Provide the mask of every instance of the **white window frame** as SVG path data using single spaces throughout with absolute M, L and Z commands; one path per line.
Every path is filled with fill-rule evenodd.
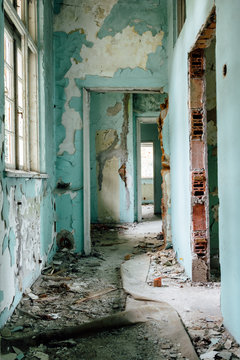
M 38 56 L 37 35 L 37 0 L 4 0 L 5 20 L 6 18 L 5 30 L 8 31 L 8 27 L 7 22 L 11 24 L 13 34 L 18 33 L 20 37 L 20 44 L 22 56 L 22 71 L 23 93 L 22 105 L 23 119 L 23 140 L 24 144 L 23 159 L 23 166 L 19 162 L 19 154 L 17 142 L 18 141 L 17 118 L 17 97 L 14 98 L 15 106 L 14 118 L 15 126 L 15 148 L 14 161 L 5 164 L 6 171 L 10 170 L 23 173 L 24 172 L 39 172 L 40 163 L 39 158 L 39 127 L 38 104 Z M 14 7 L 14 4 L 19 2 L 21 3 L 21 12 Z M 16 80 L 17 75 L 16 70 L 14 70 L 14 76 Z

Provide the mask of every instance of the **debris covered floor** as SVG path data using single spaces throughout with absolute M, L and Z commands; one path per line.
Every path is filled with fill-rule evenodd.
M 42 270 L 42 275 L 26 293 L 13 315 L 1 332 L 2 340 L 2 359 L 38 359 L 42 360 L 79 359 L 83 360 L 96 359 L 101 360 L 114 359 L 118 360 L 177 359 L 186 359 L 193 360 L 198 358 L 195 351 L 201 359 L 240 359 L 240 349 L 223 326 L 219 308 L 220 286 L 217 282 L 192 284 L 185 274 L 181 265 L 177 262 L 173 249 L 165 249 L 159 228 L 160 220 L 156 216 L 152 221 L 145 221 L 139 224 L 119 226 L 95 225 L 92 229 L 92 237 L 93 249 L 90 257 L 81 257 L 65 247 L 56 253 L 52 264 Z M 105 319 L 110 317 L 110 322 L 103 331 L 105 320 L 100 327 L 89 331 L 87 336 L 80 331 L 77 336 L 75 332 L 76 328 L 89 322 L 96 324 L 96 320 L 101 318 Z M 133 320 L 131 326 L 118 327 L 116 323 L 121 313 L 137 317 L 137 321 Z M 162 287 L 154 287 L 154 280 L 157 276 L 162 278 Z M 191 342 L 177 315 L 177 310 L 191 339 Z M 44 333 L 48 336 L 37 341 L 39 333 Z M 32 340 L 28 343 L 20 338 L 28 336 Z M 176 341 L 176 332 L 184 337 Z M 64 331 L 66 327 L 71 330 L 68 336 Z M 145 311 L 147 320 L 141 320 Z M 63 337 L 56 336 L 60 332 L 64 333 Z M 147 213 L 144 220 L 149 220 Z M 16 344 L 14 338 L 20 339 Z M 182 346 L 181 341 L 187 345 Z

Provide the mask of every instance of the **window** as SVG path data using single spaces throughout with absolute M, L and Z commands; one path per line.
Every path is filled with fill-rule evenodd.
M 178 35 L 179 35 L 181 31 L 183 26 L 186 19 L 186 0 L 177 0 L 177 27 Z
M 146 178 L 153 179 L 153 143 L 141 143 L 141 178 Z
M 29 171 L 39 171 L 38 110 L 37 68 L 37 54 L 38 56 L 36 41 L 36 0 L 4 0 L 5 21 L 4 38 L 4 72 L 5 94 L 5 163 L 6 169 L 11 169 Z

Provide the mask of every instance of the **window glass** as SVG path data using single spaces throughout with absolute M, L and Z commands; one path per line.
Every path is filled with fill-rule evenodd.
M 38 115 L 37 66 L 37 59 L 38 57 L 36 39 L 36 0 L 12 0 L 11 2 L 15 10 L 8 6 L 7 2 L 4 2 L 5 18 L 4 45 L 4 75 L 5 97 L 5 163 L 7 168 L 38 171 L 39 163 Z M 35 159 L 34 163 L 31 158 Z
M 153 143 L 142 143 L 141 146 L 141 178 L 153 178 Z

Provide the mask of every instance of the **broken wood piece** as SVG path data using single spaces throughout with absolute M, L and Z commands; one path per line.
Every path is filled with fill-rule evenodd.
M 100 297 L 106 294 L 117 290 L 117 288 L 106 288 L 108 289 L 101 290 L 95 293 L 84 298 L 82 298 L 76 301 L 75 304 L 79 304 L 86 301 Z
M 58 299 L 60 297 L 58 296 L 50 296 L 52 297 L 48 297 L 40 298 L 36 300 L 35 301 L 35 302 L 39 302 L 39 303 L 43 302 L 54 301 Z
M 55 276 L 48 275 L 44 275 L 43 274 L 42 279 L 48 281 L 48 280 L 57 281 L 66 281 L 71 280 L 71 277 L 67 277 Z
M 33 319 L 38 320 L 39 319 L 37 315 L 32 314 L 27 311 L 23 310 L 19 308 L 17 310 L 22 314 L 27 316 Z
M 51 276 L 55 276 L 66 271 L 66 269 L 64 268 L 50 275 Z

